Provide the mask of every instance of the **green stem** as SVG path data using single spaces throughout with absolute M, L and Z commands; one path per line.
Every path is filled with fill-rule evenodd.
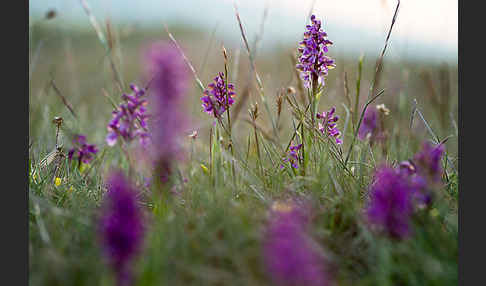
M 213 186 L 214 186 L 213 171 L 213 151 L 212 153 L 213 145 L 213 127 L 211 127 L 210 132 L 209 141 L 210 139 L 209 150 L 209 170 L 210 180 Z
M 304 126 L 302 123 L 301 128 L 301 137 L 303 160 L 302 175 L 305 176 L 306 165 L 307 165 L 306 159 L 307 157 L 305 151 L 305 141 L 304 130 Z
M 257 150 L 258 164 L 259 162 L 260 171 L 263 178 L 263 170 L 261 158 L 259 145 L 259 141 L 258 138 L 256 125 L 254 120 L 253 119 L 254 134 L 256 143 Z
M 359 60 L 358 71 L 358 78 L 356 84 L 356 91 L 355 106 L 353 112 L 353 128 L 354 130 L 357 123 L 357 116 L 359 105 L 360 88 L 362 73 L 363 59 L 364 59 L 363 55 L 362 55 Z
M 225 83 L 226 103 L 227 119 L 228 123 L 228 127 L 229 131 L 228 130 L 229 142 L 229 146 L 231 153 L 232 157 L 231 160 L 232 172 L 233 182 L 235 183 L 236 178 L 235 177 L 235 171 L 234 160 L 233 162 L 234 155 L 232 137 L 232 133 L 230 116 L 229 107 L 229 96 L 230 96 L 228 92 L 228 73 L 227 69 L 226 60 L 225 61 L 225 66 L 224 64 L 225 70 Z

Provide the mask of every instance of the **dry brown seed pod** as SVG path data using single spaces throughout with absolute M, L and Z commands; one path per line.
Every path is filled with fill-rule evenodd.
M 61 126 L 63 121 L 63 118 L 58 116 L 54 117 L 54 118 L 52 122 L 58 126 Z
M 288 86 L 286 92 L 287 90 L 287 94 L 295 94 L 296 92 L 295 88 L 291 86 Z

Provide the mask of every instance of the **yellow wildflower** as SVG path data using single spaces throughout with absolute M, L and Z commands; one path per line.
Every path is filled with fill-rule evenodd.
M 430 209 L 430 215 L 433 217 L 437 217 L 439 215 L 439 211 L 435 208 L 434 207 L 431 211 Z
M 208 168 L 203 164 L 200 164 L 200 166 L 205 173 L 208 174 L 209 172 Z
M 61 178 L 57 177 L 56 176 L 55 180 L 54 184 L 55 182 L 55 186 L 57 186 L 61 185 L 61 181 L 62 183 Z

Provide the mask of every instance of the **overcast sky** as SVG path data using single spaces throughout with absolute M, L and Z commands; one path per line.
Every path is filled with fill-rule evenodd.
M 243 23 L 251 40 L 259 29 L 265 6 L 268 6 L 268 16 L 265 25 L 264 38 L 261 44 L 262 48 L 270 49 L 276 45 L 286 45 L 296 42 L 301 38 L 309 11 L 314 1 L 314 12 L 323 22 L 330 39 L 335 43 L 333 49 L 356 53 L 377 53 L 381 50 L 397 1 L 387 0 L 239 0 L 237 3 Z M 87 0 L 97 17 L 102 19 L 108 16 L 114 21 L 144 25 L 156 25 L 182 23 L 187 26 L 201 27 L 210 31 L 216 27 L 220 37 L 232 41 L 241 41 L 233 7 L 232 0 L 179 0 L 175 1 L 161 0 Z M 458 25 L 458 7 L 457 0 L 402 0 L 397 21 L 393 31 L 390 46 L 390 56 L 406 56 L 438 60 L 445 59 L 457 61 Z M 51 8 L 56 9 L 59 14 L 58 23 L 88 24 L 88 20 L 81 7 L 79 0 L 29 0 L 30 13 L 32 20 Z

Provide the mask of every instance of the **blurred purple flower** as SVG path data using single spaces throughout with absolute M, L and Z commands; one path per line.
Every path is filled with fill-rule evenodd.
M 372 145 L 376 142 L 383 142 L 387 140 L 388 135 L 385 129 L 384 121 L 386 116 L 388 116 L 390 112 L 383 103 L 373 108 L 368 106 L 363 117 L 363 120 L 360 126 L 358 133 L 358 138 L 361 140 L 366 140 L 368 137 Z
M 149 99 L 150 104 L 153 108 L 152 121 L 151 120 L 152 149 L 156 167 L 162 181 L 167 181 L 171 172 L 171 165 L 179 151 L 179 141 L 184 133 L 185 119 L 187 116 L 182 113 L 183 99 L 186 93 L 188 84 L 188 74 L 183 59 L 180 54 L 174 46 L 168 43 L 162 42 L 158 42 L 151 45 L 145 54 L 146 72 L 151 79 L 150 85 L 151 91 L 151 95 Z
M 273 204 L 263 241 L 263 257 L 265 265 L 273 281 L 277 285 L 295 286 L 299 285 L 316 286 L 328 285 L 329 279 L 325 269 L 326 265 L 324 257 L 320 255 L 320 249 L 317 249 L 317 245 L 306 232 L 306 228 L 309 220 L 307 215 L 302 209 L 293 203 L 287 203 L 277 202 Z
M 129 142 L 138 137 L 141 144 L 145 146 L 149 141 L 149 135 L 147 131 L 147 118 L 145 104 L 146 106 L 146 100 L 143 96 L 145 95 L 145 89 L 139 88 L 134 84 L 130 84 L 130 87 L 133 92 L 132 94 L 122 94 L 122 99 L 124 100 L 115 111 L 112 112 L 112 119 L 107 126 L 108 132 L 106 139 L 106 141 L 109 146 L 114 146 L 116 143 L 119 136 Z
M 428 206 L 432 203 L 434 195 L 433 189 L 439 183 L 442 172 L 442 168 L 440 164 L 441 157 L 444 151 L 444 146 L 442 145 L 434 146 L 427 142 L 425 142 L 421 151 L 415 155 L 413 160 L 405 161 L 401 162 L 399 166 L 401 173 L 407 175 L 414 191 L 413 195 L 414 201 L 417 205 L 420 208 Z
M 376 109 L 370 107 L 366 109 L 361 125 L 358 132 L 358 138 L 361 140 L 365 140 L 367 137 L 369 133 L 371 137 L 372 138 L 376 137 L 378 129 L 378 113 Z
M 92 144 L 87 144 L 86 141 L 86 136 L 84 135 L 79 134 L 74 136 L 72 143 L 73 143 L 73 148 L 71 148 L 68 152 L 68 159 L 71 160 L 75 157 L 78 159 L 78 166 L 80 166 L 82 162 L 83 163 L 87 164 L 93 159 L 93 155 L 97 153 L 98 151 L 96 145 Z
M 145 54 L 146 71 L 150 78 L 150 89 L 155 92 L 160 103 L 170 103 L 168 104 L 176 103 L 180 104 L 187 90 L 188 76 L 186 67 L 182 57 L 175 46 L 167 42 L 156 42 L 149 47 Z M 166 107 L 158 109 L 166 110 L 170 109 L 170 105 Z
M 376 226 L 382 231 L 392 237 L 398 239 L 402 239 L 406 237 L 410 234 L 410 222 L 413 211 L 412 197 L 414 190 L 407 176 L 397 170 L 386 166 L 382 166 L 375 172 L 375 179 L 370 190 L 370 200 L 366 212 L 368 220 L 372 225 Z
M 425 178 L 419 174 L 415 173 L 416 174 L 409 174 L 409 177 L 412 190 L 412 197 L 414 206 L 420 209 L 428 206 L 432 203 L 433 199 L 433 193 L 430 188 L 429 184 Z
M 410 229 L 409 222 L 414 211 L 428 206 L 432 203 L 434 196 L 434 188 L 440 180 L 442 169 L 440 165 L 440 160 L 444 150 L 444 145 L 434 146 L 426 141 L 423 146 L 422 150 L 414 156 L 414 160 L 402 161 L 395 169 L 385 166 L 378 169 L 375 174 L 375 179 L 370 190 L 370 199 L 367 210 L 367 216 L 370 223 L 377 226 L 394 238 L 402 239 L 410 234 Z
M 322 123 L 319 123 L 319 129 L 323 135 L 334 137 L 335 139 L 336 144 L 342 144 L 342 140 L 338 138 L 341 134 L 338 128 L 337 127 L 337 122 L 339 118 L 337 115 L 334 115 L 335 111 L 335 107 L 333 107 L 327 112 L 322 112 L 320 115 L 318 112 L 317 117 L 319 119 L 323 119 Z
M 315 15 L 311 15 L 311 20 L 312 24 L 306 26 L 307 31 L 304 34 L 304 39 L 300 43 L 298 50 L 300 54 L 299 62 L 296 66 L 297 69 L 301 71 L 301 77 L 304 81 L 305 86 L 309 89 L 311 82 L 315 82 L 324 85 L 324 78 L 328 73 L 328 69 L 335 68 L 334 60 L 323 54 L 328 52 L 328 46 L 332 45 L 331 41 L 327 39 L 327 35 L 321 28 L 321 21 L 316 19 Z
M 143 215 L 141 210 L 137 204 L 137 192 L 125 176 L 120 172 L 113 172 L 108 179 L 108 191 L 105 196 L 101 215 L 99 223 L 99 232 L 101 243 L 101 247 L 117 277 L 118 285 L 132 285 L 131 262 L 140 250 L 144 234 Z
M 233 98 L 235 94 L 234 89 L 234 85 L 230 83 L 226 83 L 224 74 L 220 72 L 214 79 L 214 82 L 209 84 L 207 89 L 204 91 L 204 95 L 201 99 L 203 103 L 202 106 L 205 112 L 209 114 L 213 114 L 216 119 L 223 114 L 234 102 Z
M 428 142 L 425 142 L 422 147 L 421 151 L 415 155 L 413 160 L 416 166 L 418 173 L 434 182 L 439 182 L 442 172 L 442 168 L 440 162 L 445 149 L 443 144 L 437 145 L 435 146 Z

